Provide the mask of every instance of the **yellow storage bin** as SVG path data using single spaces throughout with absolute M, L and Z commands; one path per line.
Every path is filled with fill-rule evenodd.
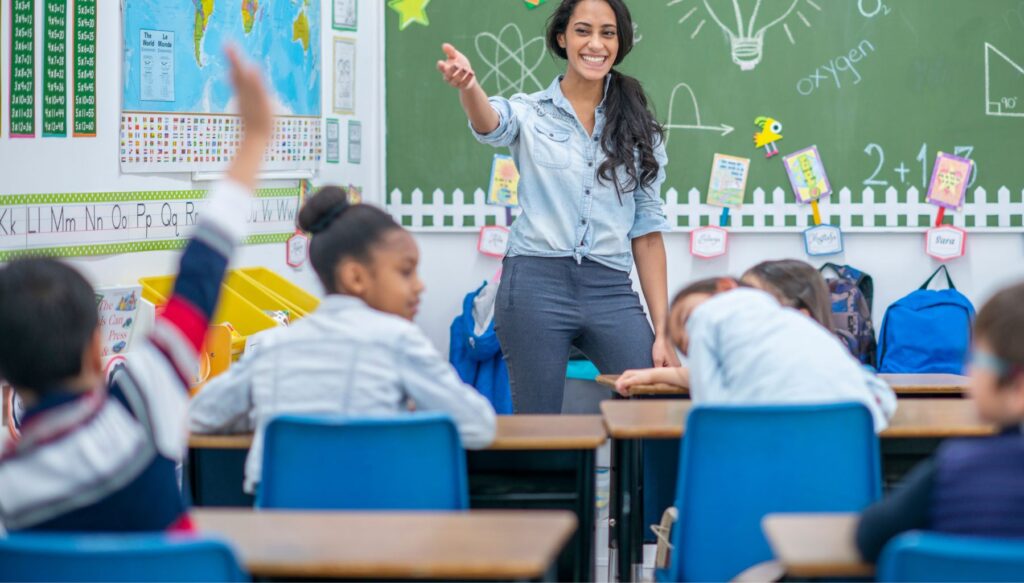
M 246 338 L 251 335 L 277 326 L 277 322 L 236 291 L 225 285 L 221 289 L 219 304 L 211 322 L 215 324 L 228 323 L 241 336 L 232 341 L 232 354 L 237 357 L 244 350 Z M 140 278 L 139 281 L 143 288 L 143 298 L 157 305 L 164 305 L 172 292 L 175 276 L 167 275 Z
M 305 317 L 307 312 L 281 296 L 276 294 L 253 279 L 236 270 L 231 270 L 225 280 L 225 285 L 238 293 L 252 304 L 264 311 L 284 311 L 288 313 L 290 322 Z
M 313 312 L 319 305 L 320 299 L 300 288 L 272 270 L 262 267 L 248 267 L 237 270 L 261 285 L 286 302 L 295 306 L 307 315 Z

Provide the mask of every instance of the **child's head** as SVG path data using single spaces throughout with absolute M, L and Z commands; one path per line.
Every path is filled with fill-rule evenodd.
M 988 421 L 1006 426 L 1024 422 L 1024 282 L 998 292 L 979 311 L 975 324 L 973 361 L 971 366 L 969 391 L 982 417 Z
M 794 308 L 806 314 L 827 329 L 832 331 L 831 316 L 831 297 L 827 286 L 819 271 L 801 260 L 785 260 L 766 261 L 756 265 L 743 274 L 740 281 L 747 285 L 767 292 L 774 296 L 782 305 Z
M 59 389 L 93 389 L 102 381 L 102 361 L 96 296 L 90 284 L 76 270 L 56 260 L 43 258 L 27 258 L 12 261 L 0 270 L 0 376 L 20 391 L 43 393 Z
M 684 354 L 688 354 L 688 345 L 689 339 L 686 330 L 686 324 L 689 317 L 696 308 L 716 294 L 737 288 L 741 285 L 738 281 L 730 277 L 704 279 L 693 283 L 686 287 L 676 294 L 671 305 L 668 330 L 671 342 Z
M 320 190 L 309 199 L 298 214 L 298 226 L 312 235 L 309 252 L 310 260 L 327 293 L 337 293 L 358 297 L 375 309 L 410 319 L 415 316 L 424 287 L 417 273 L 419 252 L 413 237 L 395 222 L 389 214 L 375 207 L 364 204 L 350 205 L 346 192 L 340 188 L 331 186 Z

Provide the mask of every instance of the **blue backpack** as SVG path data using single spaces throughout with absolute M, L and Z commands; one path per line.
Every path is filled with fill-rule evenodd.
M 944 264 L 917 290 L 902 298 L 888 308 L 883 319 L 878 346 L 878 369 L 880 373 L 939 373 L 962 374 L 970 346 L 975 309 L 969 300 L 956 289 Z M 936 291 L 926 289 L 940 271 L 945 273 L 948 289 Z

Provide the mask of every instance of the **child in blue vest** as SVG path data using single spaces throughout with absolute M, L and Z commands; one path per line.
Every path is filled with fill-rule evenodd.
M 969 391 L 981 418 L 1003 428 L 998 436 L 981 439 L 958 439 L 945 442 L 934 457 L 918 465 L 888 497 L 868 508 L 862 515 L 857 534 L 857 544 L 865 560 L 875 561 L 887 541 L 904 531 L 922 529 L 954 534 L 1024 538 L 1024 437 L 1020 434 L 1024 423 L 1024 283 L 996 293 L 979 312 L 975 325 Z
M 175 471 L 185 449 L 188 380 L 198 368 L 198 356 L 232 251 L 244 234 L 246 210 L 273 127 L 270 100 L 262 85 L 262 72 L 241 62 L 234 51 L 229 51 L 239 108 L 246 132 L 226 179 L 210 192 L 208 205 L 183 255 L 173 293 L 148 340 L 130 354 L 126 367 L 105 384 L 101 354 L 101 339 L 95 295 L 89 283 L 74 269 L 50 258 L 15 259 L 0 271 L 0 376 L 13 386 L 26 405 L 19 442 L 9 441 L 0 457 L 0 526 L 8 530 L 85 531 L 150 531 L 191 529 Z

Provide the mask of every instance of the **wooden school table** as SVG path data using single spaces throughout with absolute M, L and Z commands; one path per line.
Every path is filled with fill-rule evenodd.
M 552 578 L 552 564 L 576 528 L 576 516 L 567 511 L 388 512 L 334 512 L 256 511 L 245 509 L 196 509 L 191 515 L 200 532 L 224 539 L 231 544 L 248 572 L 255 577 L 354 579 L 518 580 Z
M 899 397 L 918 397 L 922 396 L 933 397 L 961 397 L 966 390 L 969 380 L 967 376 L 948 374 L 882 374 L 878 376 L 886 381 Z M 637 385 L 631 388 L 631 396 L 651 397 L 662 396 L 689 396 L 689 389 L 675 385 L 659 383 L 647 385 Z M 601 375 L 596 378 L 598 383 L 612 387 L 620 375 Z
M 874 573 L 873 565 L 863 562 L 855 545 L 855 534 L 858 517 L 857 513 L 818 513 L 814 514 L 769 514 L 762 520 L 762 528 L 776 559 L 788 578 L 809 579 L 835 578 L 844 579 L 871 577 Z
M 684 433 L 686 417 L 692 406 L 692 401 L 676 399 L 638 399 L 634 400 L 609 400 L 601 403 L 601 408 L 612 443 L 612 455 L 614 474 L 611 512 L 615 522 L 610 539 L 615 541 L 620 582 L 630 580 L 634 565 L 639 562 L 644 531 L 642 504 L 642 439 L 679 439 Z M 883 441 L 933 439 L 994 435 L 997 431 L 995 427 L 982 422 L 977 417 L 973 402 L 962 399 L 901 399 L 888 429 L 881 434 Z
M 595 491 L 596 451 L 608 438 L 600 415 L 520 415 L 498 417 L 495 441 L 487 450 L 466 451 L 471 507 L 475 509 L 567 509 L 576 514 L 580 526 L 559 558 L 557 575 L 559 580 L 594 581 L 595 549 Z M 198 506 L 252 506 L 252 497 L 241 492 L 244 470 L 244 461 L 252 435 L 193 435 L 190 439 L 190 448 L 188 476 L 194 504 Z

